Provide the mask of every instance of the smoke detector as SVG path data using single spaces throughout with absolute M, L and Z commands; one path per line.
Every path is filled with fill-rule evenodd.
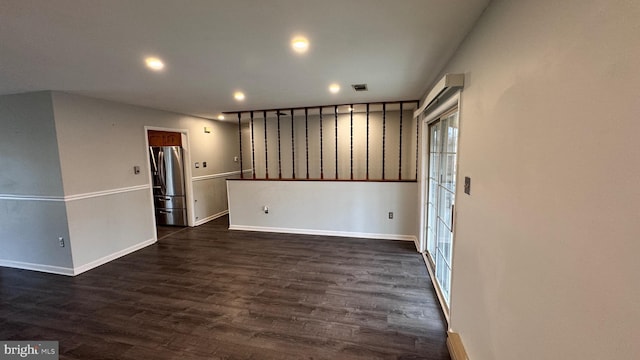
M 357 92 L 364 91 L 368 91 L 367 84 L 351 84 L 352 88 Z

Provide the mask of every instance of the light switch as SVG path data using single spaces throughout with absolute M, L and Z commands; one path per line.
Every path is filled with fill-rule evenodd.
M 195 162 L 195 168 L 200 168 L 200 163 L 199 162 Z
M 206 161 L 202 163 L 204 169 L 205 168 L 207 167 L 207 162 Z
M 134 174 L 140 174 L 140 166 L 134 166 Z

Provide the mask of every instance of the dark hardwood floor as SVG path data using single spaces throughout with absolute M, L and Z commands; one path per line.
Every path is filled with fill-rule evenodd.
M 165 237 L 156 244 L 75 277 L 68 277 L 0 267 L 0 340 L 56 340 L 60 342 L 61 359 L 434 359 L 450 359 L 445 345 L 446 327 L 421 257 L 410 242 L 356 239 L 228 231 L 226 216 L 196 228 L 189 228 Z

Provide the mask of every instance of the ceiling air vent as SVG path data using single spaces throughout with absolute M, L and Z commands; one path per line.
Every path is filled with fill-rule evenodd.
M 358 92 L 363 91 L 368 91 L 367 84 L 353 84 L 352 86 L 355 91 Z

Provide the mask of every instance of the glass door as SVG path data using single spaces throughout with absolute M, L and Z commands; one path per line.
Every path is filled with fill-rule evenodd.
M 455 202 L 456 173 L 458 131 L 458 113 L 456 108 L 446 113 L 437 120 L 429 125 L 429 168 L 427 208 L 427 253 L 433 267 L 445 301 L 449 304 L 450 296 L 451 267 L 452 261 L 452 249 Z

